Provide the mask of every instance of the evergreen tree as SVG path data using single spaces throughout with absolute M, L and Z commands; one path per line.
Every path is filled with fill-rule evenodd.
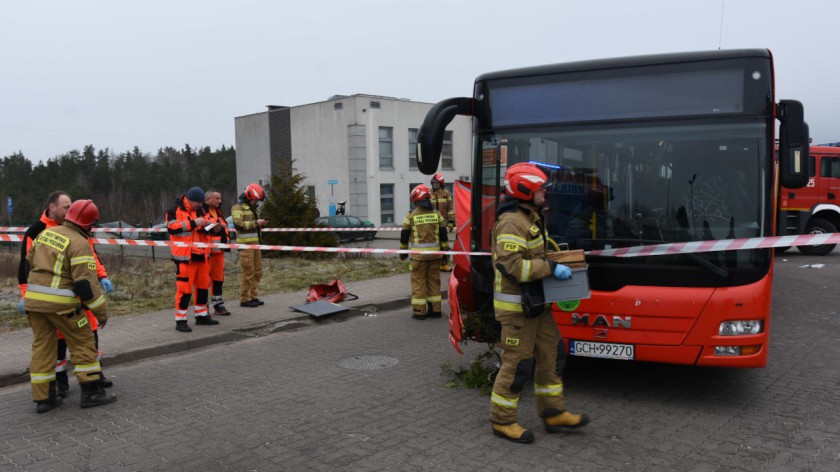
M 300 228 L 317 227 L 315 220 L 317 216 L 316 202 L 309 198 L 303 185 L 304 175 L 296 173 L 292 163 L 291 167 L 280 166 L 278 175 L 272 176 L 271 185 L 266 189 L 266 199 L 263 205 L 261 216 L 269 220 L 269 227 L 279 227 Z M 338 241 L 333 233 L 323 232 L 299 232 L 277 233 L 263 233 L 264 244 L 281 245 L 333 247 L 338 246 Z

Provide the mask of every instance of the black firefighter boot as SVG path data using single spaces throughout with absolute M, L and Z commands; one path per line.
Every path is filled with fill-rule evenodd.
M 65 398 L 69 390 L 69 383 L 68 376 L 66 371 L 62 371 L 56 372 L 57 394 L 60 398 Z
M 103 388 L 100 381 L 96 379 L 96 381 L 87 382 L 80 384 L 82 391 L 80 408 L 87 408 L 105 405 L 113 402 L 117 399 L 116 395 L 107 393 Z
M 49 382 L 49 396 L 47 400 L 36 401 L 36 409 L 37 413 L 44 413 L 50 410 L 59 406 L 63 403 L 63 399 L 57 395 L 56 381 L 51 381 L 53 382 Z
M 113 381 L 112 381 L 104 376 L 104 372 L 103 374 L 102 372 L 100 382 L 102 387 L 105 388 L 111 388 L 113 385 Z

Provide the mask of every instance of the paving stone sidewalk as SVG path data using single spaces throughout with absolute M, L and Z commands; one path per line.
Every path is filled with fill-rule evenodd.
M 236 283 L 228 283 L 226 304 L 233 316 L 215 317 L 221 324 L 214 326 L 195 326 L 192 310 L 189 316 L 189 322 L 194 331 L 190 333 L 175 332 L 174 309 L 111 318 L 100 333 L 100 349 L 103 353 L 103 368 L 127 362 L 199 348 L 214 344 L 234 341 L 317 323 L 327 323 L 350 316 L 362 315 L 366 312 L 385 311 L 409 305 L 411 293 L 409 275 L 401 274 L 395 276 L 345 283 L 347 290 L 358 296 L 357 300 L 340 302 L 350 311 L 316 319 L 289 307 L 305 303 L 309 289 L 259 296 L 266 304 L 256 308 L 242 308 L 235 297 Z M 23 329 L 0 334 L 0 387 L 29 381 L 28 368 L 30 360 L 32 336 L 31 329 Z M 441 273 L 442 290 L 446 289 L 448 274 Z M 162 293 L 161 297 L 174 298 L 174 282 L 173 293 Z

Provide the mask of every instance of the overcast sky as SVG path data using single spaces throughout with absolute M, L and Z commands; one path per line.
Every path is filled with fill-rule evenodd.
M 365 93 L 432 102 L 455 96 L 470 96 L 475 77 L 485 72 L 532 65 L 641 54 L 736 48 L 770 48 L 775 58 L 777 97 L 802 100 L 814 142 L 840 141 L 840 2 L 833 0 L 504 0 L 337 0 L 331 1 L 229 0 L 1 0 L 0 11 L 0 157 L 19 151 L 35 162 L 90 144 L 120 153 L 138 146 L 147 153 L 165 147 L 234 145 L 234 117 L 264 111 L 267 104 L 293 106 L 322 101 L 335 94 Z

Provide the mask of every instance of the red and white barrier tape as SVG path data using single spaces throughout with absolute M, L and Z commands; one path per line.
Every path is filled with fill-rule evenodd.
M 633 257 L 727 251 L 830 244 L 840 244 L 840 233 L 798 235 L 684 242 L 588 251 L 586 255 L 594 256 Z M 478 256 L 491 256 L 486 252 L 450 251 L 424 251 L 393 249 L 358 248 L 346 247 L 319 247 L 247 244 L 187 243 L 166 241 L 100 238 L 91 238 L 95 244 L 132 246 L 187 247 L 193 245 L 204 248 L 213 247 L 224 249 L 255 249 L 275 251 L 303 252 L 345 253 L 386 254 L 438 254 Z M 20 242 L 24 238 L 20 235 L 0 234 L 0 241 Z
M 162 240 L 144 240 L 101 238 L 89 238 L 97 245 L 117 245 L 141 247 L 145 246 L 158 247 L 186 247 L 195 246 L 203 248 L 238 249 L 254 249 L 274 251 L 301 252 L 346 253 L 387 254 L 417 254 L 440 255 L 476 255 L 480 256 L 489 255 L 489 253 L 475 252 L 426 251 L 391 249 L 359 248 L 347 247 L 317 247 L 274 245 L 241 244 L 233 243 L 229 244 L 213 243 L 187 243 Z M 24 237 L 20 235 L 0 234 L 0 241 L 21 242 Z
M 643 246 L 638 246 L 590 251 L 586 252 L 587 255 L 598 256 L 630 257 L 695 253 L 738 250 L 760 249 L 778 247 L 787 247 L 832 244 L 840 243 L 840 233 L 825 233 L 821 234 L 813 234 L 782 236 L 700 241 L 682 242 Z
M 263 228 L 261 232 L 341 232 L 358 231 L 362 232 L 375 231 L 400 231 L 402 227 L 363 227 L 341 228 L 313 227 L 308 228 Z M 168 231 L 167 228 L 104 228 L 98 227 L 90 229 L 92 233 L 130 233 L 134 232 L 145 233 L 164 233 Z M 0 227 L 0 233 L 24 233 L 29 227 Z M 236 232 L 235 228 L 229 228 L 229 232 Z

